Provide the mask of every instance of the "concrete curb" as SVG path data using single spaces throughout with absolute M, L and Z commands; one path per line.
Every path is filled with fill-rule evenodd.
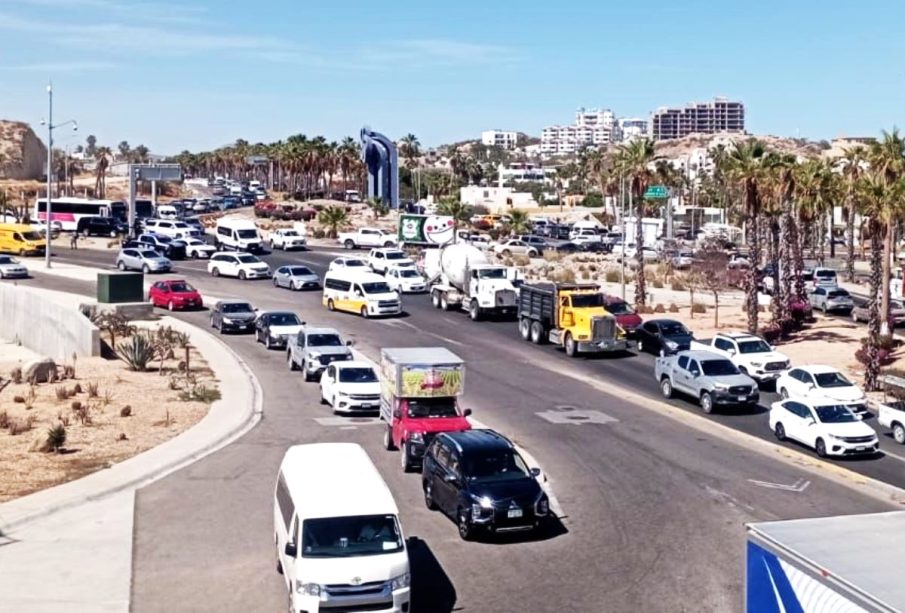
M 0 505 L 0 531 L 7 536 L 31 522 L 84 503 L 101 500 L 119 492 L 144 486 L 192 463 L 238 439 L 257 424 L 263 416 L 263 395 L 259 382 L 247 364 L 221 340 L 193 325 L 165 316 L 162 322 L 190 335 L 193 344 L 205 358 L 218 380 L 222 398 L 213 403 L 208 413 L 198 424 L 167 441 L 107 469 L 100 470 L 77 480 L 58 485 Z

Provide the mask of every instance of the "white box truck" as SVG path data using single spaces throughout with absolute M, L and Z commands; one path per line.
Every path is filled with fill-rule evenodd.
M 790 612 L 813 613 L 888 613 L 905 611 L 905 582 L 902 578 L 902 570 L 905 566 L 905 512 L 896 512 L 757 523 L 747 525 L 746 582 L 745 609 L 747 613 L 775 613 Z

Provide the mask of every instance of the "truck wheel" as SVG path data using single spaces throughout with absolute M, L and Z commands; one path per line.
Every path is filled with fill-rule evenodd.
M 395 450 L 395 446 L 393 442 L 392 433 L 392 429 L 389 423 L 386 427 L 384 434 L 383 443 L 386 450 L 391 451 Z
M 700 405 L 702 409 L 705 414 L 711 414 L 713 410 L 713 402 L 711 394 L 708 392 L 702 392 L 700 399 Z
M 481 316 L 481 311 L 479 306 L 477 300 L 473 299 L 469 306 L 469 315 L 472 321 L 476 321 L 480 320 Z
M 671 382 L 668 377 L 664 377 L 661 382 L 660 386 L 661 392 L 664 397 L 668 399 L 672 398 L 673 390 Z
M 435 291 L 431 293 L 431 300 L 433 307 L 439 309 L 440 307 L 440 292 L 436 291 Z
M 447 297 L 445 293 L 441 294 L 440 301 L 440 306 L 442 310 L 447 311 L 449 310 L 449 305 Z
M 344 243 L 344 245 L 345 249 L 350 250 L 354 249 L 355 245 L 354 241 L 347 239 Z
M 894 440 L 899 444 L 905 444 L 905 428 L 902 424 L 894 423 L 892 428 L 893 436 Z
M 534 321 L 531 325 L 531 342 L 535 344 L 539 345 L 544 343 L 544 332 L 543 327 L 540 322 Z
M 572 336 L 571 333 L 567 333 L 565 340 L 565 351 L 568 357 L 576 357 L 578 353 L 577 349 L 577 345 Z
M 779 392 L 782 399 L 784 399 L 784 400 L 789 398 L 789 394 L 787 390 L 785 388 L 781 388 Z
M 522 339 L 526 341 L 530 341 L 531 331 L 531 323 L 530 319 L 524 317 L 519 319 L 519 333 Z
M 400 446 L 400 460 L 402 469 L 404 473 L 410 472 L 412 467 L 409 454 L 408 446 L 407 442 L 403 442 Z

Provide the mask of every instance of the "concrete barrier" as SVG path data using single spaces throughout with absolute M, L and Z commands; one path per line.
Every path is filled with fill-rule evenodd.
M 80 356 L 100 356 L 100 331 L 74 306 L 70 308 L 48 299 L 45 293 L 25 286 L 2 283 L 0 287 L 0 319 L 2 323 L 2 336 L 8 340 L 17 341 L 33 351 L 61 362 L 71 361 L 73 354 Z

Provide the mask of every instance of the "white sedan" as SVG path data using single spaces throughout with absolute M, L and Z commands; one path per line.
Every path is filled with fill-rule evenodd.
M 331 261 L 328 267 L 328 271 L 332 271 L 342 269 L 350 269 L 362 271 L 370 271 L 370 268 L 367 262 L 363 258 L 341 256 Z
M 842 373 L 833 367 L 821 365 L 808 365 L 790 369 L 779 376 L 776 382 L 776 390 L 783 398 L 802 399 L 823 399 L 841 404 L 845 406 L 857 414 L 863 414 L 867 412 L 867 401 L 865 393 Z
M 846 407 L 825 399 L 815 399 L 803 400 L 785 399 L 772 404 L 769 415 L 769 425 L 778 440 L 792 439 L 815 450 L 820 457 L 871 454 L 879 452 L 879 443 L 877 433 Z
M 197 238 L 188 238 L 182 239 L 186 244 L 186 256 L 197 259 L 207 259 L 216 252 L 216 248 Z
M 386 284 L 391 288 L 401 293 L 418 293 L 427 291 L 427 283 L 423 276 L 413 267 L 404 267 L 394 266 L 387 269 L 385 275 Z
M 634 259 L 636 258 L 637 250 L 634 243 L 629 243 L 628 245 L 618 244 L 613 246 L 612 253 L 618 261 L 623 258 L 627 260 Z M 660 258 L 654 249 L 647 247 L 642 247 L 642 257 L 644 262 L 655 262 Z
M 537 249 L 520 240 L 514 239 L 510 239 L 501 242 L 493 247 L 494 254 L 505 256 L 516 255 L 521 255 L 529 257 L 537 257 L 539 254 Z
M 350 413 L 360 411 L 378 411 L 380 406 L 380 383 L 374 368 L 366 362 L 354 361 L 338 361 L 330 364 L 323 372 L 320 380 L 321 402 L 330 405 L 335 413 Z

